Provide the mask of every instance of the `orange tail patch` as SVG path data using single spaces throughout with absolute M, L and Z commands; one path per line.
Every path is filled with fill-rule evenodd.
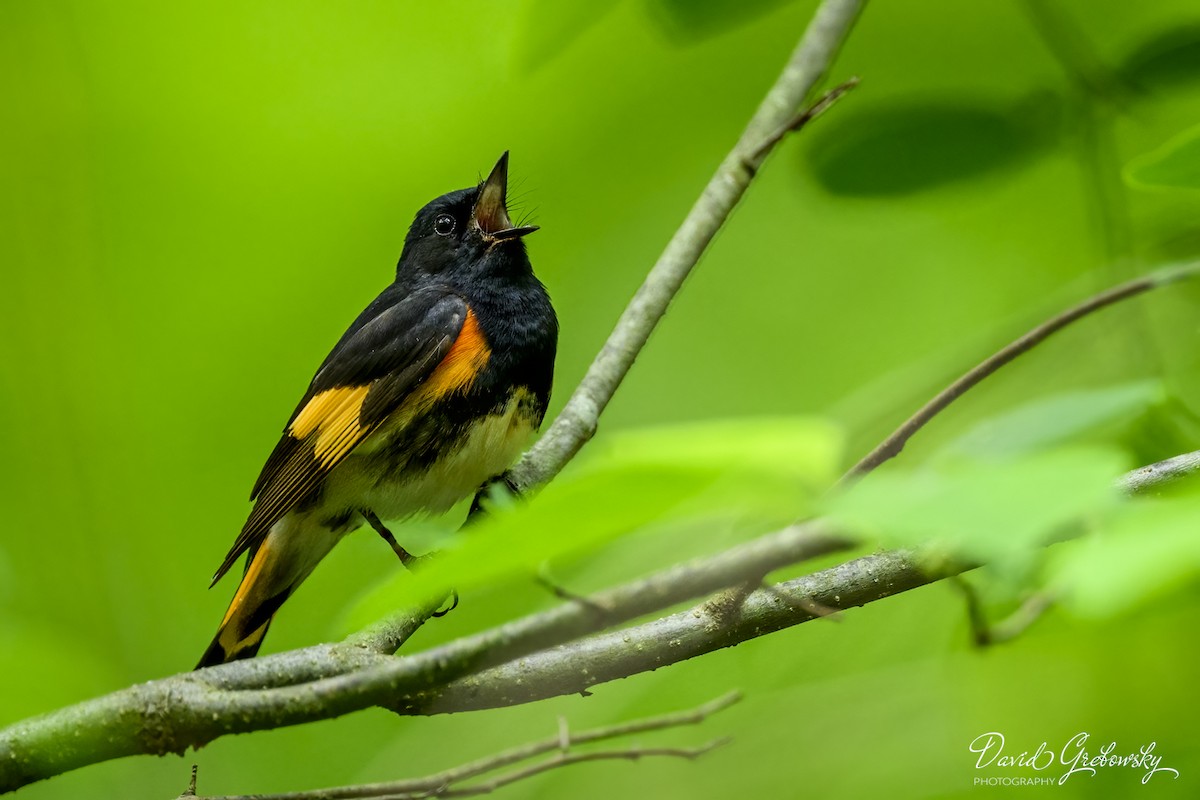
M 272 596 L 264 596 L 264 586 L 260 583 L 264 568 L 271 558 L 270 541 L 262 544 L 255 553 L 223 618 L 216 635 L 197 665 L 197 669 L 208 666 L 255 656 L 265 636 L 273 615 L 291 591 L 290 587 Z

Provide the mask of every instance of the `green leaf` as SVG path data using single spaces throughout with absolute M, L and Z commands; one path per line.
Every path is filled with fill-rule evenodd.
M 983 421 L 943 448 L 936 457 L 987 456 L 1011 456 L 1046 448 L 1078 439 L 1107 427 L 1129 422 L 1145 413 L 1150 407 L 1163 401 L 1166 394 L 1158 381 L 1139 381 L 1097 389 L 1066 392 L 1043 397 Z
M 1050 565 L 1050 584 L 1061 595 L 1064 606 L 1082 616 L 1100 618 L 1127 612 L 1182 586 L 1200 580 L 1200 537 L 1197 533 L 1200 516 L 1200 498 L 1194 497 L 1138 500 L 1129 504 L 1098 532 L 1053 553 Z
M 1126 467 L 1124 455 L 1115 449 L 1074 447 L 1003 460 L 939 462 L 921 470 L 877 472 L 830 503 L 829 516 L 890 546 L 922 546 L 934 552 L 995 563 L 1022 558 L 1030 549 L 1045 544 L 1062 526 L 1114 507 L 1120 500 L 1113 481 Z
M 621 535 L 653 525 L 717 515 L 735 515 L 762 528 L 784 524 L 811 511 L 814 497 L 833 481 L 840 453 L 840 436 L 831 425 L 821 420 L 784 418 L 709 422 L 616 433 L 598 442 L 532 501 L 499 508 L 463 535 L 455 536 L 428 566 L 415 575 L 397 574 L 367 592 L 348 612 L 342 629 L 354 630 L 447 587 L 466 590 L 516 575 L 530 575 L 549 559 L 596 548 Z
M 1124 172 L 1125 181 L 1134 188 L 1151 189 L 1176 188 L 1189 189 L 1200 189 L 1200 124 L 1174 137 L 1158 148 L 1135 158 L 1128 164 Z
M 1126 58 L 1120 69 L 1125 80 L 1138 87 L 1159 88 L 1185 85 L 1200 79 L 1200 26 L 1193 24 L 1180 24 L 1176 23 L 1141 43 L 1133 53 Z
M 982 96 L 914 97 L 841 109 L 808 137 L 804 169 L 811 172 L 826 190 L 841 196 L 883 197 L 913 194 L 998 173 L 1007 175 L 1039 154 L 1058 132 L 1058 122 L 1051 114 L 1055 104 L 1037 97 L 1018 105 Z

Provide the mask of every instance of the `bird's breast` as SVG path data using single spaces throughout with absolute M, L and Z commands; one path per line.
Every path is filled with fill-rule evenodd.
M 422 512 L 441 513 L 472 493 L 488 480 L 504 472 L 513 463 L 540 422 L 541 408 L 532 392 L 518 387 L 500 402 L 468 414 L 450 402 L 419 410 L 400 409 L 329 476 L 328 500 L 348 508 L 369 508 L 385 519 L 398 519 Z

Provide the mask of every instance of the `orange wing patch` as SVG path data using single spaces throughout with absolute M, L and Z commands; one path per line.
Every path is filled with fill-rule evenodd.
M 314 396 L 296 416 L 288 429 L 288 434 L 299 441 L 315 434 L 314 455 L 321 467 L 328 468 L 336 464 L 356 446 L 370 431 L 361 422 L 362 406 L 371 388 L 370 384 L 329 389 Z M 410 397 L 407 404 L 410 409 L 420 408 L 445 396 L 468 389 L 489 360 L 491 352 L 475 314 L 469 308 L 458 336 L 424 383 Z
M 444 358 L 433 371 L 422 388 L 421 394 L 425 400 L 432 401 L 451 393 L 469 388 L 479 373 L 489 361 L 491 353 L 483 332 L 473 311 L 468 309 L 461 331 Z
M 315 431 L 317 435 L 314 451 L 314 455 L 321 465 L 327 467 L 337 462 L 361 439 L 365 432 L 360 423 L 360 414 L 363 402 L 370 388 L 370 384 L 330 389 L 314 396 L 305 406 L 290 425 L 288 432 L 297 439 L 304 439 Z

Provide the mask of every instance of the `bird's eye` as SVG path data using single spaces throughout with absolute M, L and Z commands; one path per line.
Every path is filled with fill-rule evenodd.
M 434 224 L 434 232 L 441 236 L 449 236 L 454 232 L 456 224 L 455 220 L 452 216 L 445 214 L 441 214 L 436 217 Z

